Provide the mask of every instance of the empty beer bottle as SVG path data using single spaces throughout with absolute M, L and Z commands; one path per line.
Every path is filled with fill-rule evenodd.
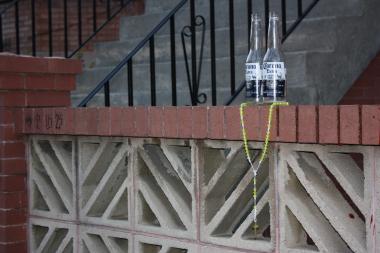
M 263 76 L 264 80 L 263 89 L 263 100 L 268 103 L 282 101 L 286 101 L 286 72 L 283 53 L 281 51 L 280 31 L 279 22 L 279 17 L 275 13 L 271 13 L 269 21 L 268 40 L 268 48 L 266 53 L 264 57 L 263 66 Z
M 262 100 L 262 75 L 263 49 L 262 22 L 261 18 L 257 15 L 252 15 L 251 20 L 250 50 L 246 62 L 246 97 L 249 101 L 253 101 L 259 104 Z

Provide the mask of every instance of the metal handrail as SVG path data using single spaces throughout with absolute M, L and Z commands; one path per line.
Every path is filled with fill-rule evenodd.
M 302 6 L 302 0 L 296 0 L 298 1 L 297 8 L 298 17 L 297 18 L 291 26 L 287 29 L 286 22 L 287 22 L 286 9 L 286 0 L 282 0 L 281 3 L 282 3 L 281 7 L 282 15 L 282 32 L 283 34 L 282 39 L 282 43 L 284 43 L 287 39 L 294 31 L 305 18 L 317 4 L 320 0 L 315 0 L 311 3 L 309 5 L 305 11 L 303 11 Z M 243 90 L 246 84 L 246 81 L 242 81 L 239 86 L 238 88 L 224 104 L 225 106 L 231 105 L 231 104 L 238 96 Z M 267 30 L 269 7 L 269 0 L 265 0 L 265 4 L 266 28 Z
M 100 90 L 104 88 L 109 89 L 109 83 L 112 78 L 127 64 L 131 61 L 134 56 L 144 47 L 146 43 L 154 41 L 154 36 L 168 21 L 172 19 L 177 12 L 186 4 L 188 0 L 183 0 L 174 8 L 161 20 L 159 24 L 154 27 L 145 37 L 113 70 L 93 89 L 78 105 L 78 107 L 86 107 L 88 103 Z M 105 100 L 109 99 L 109 93 L 105 92 Z M 106 106 L 109 106 L 109 102 L 105 102 Z M 153 46 L 154 48 L 154 43 Z
M 69 53 L 69 36 L 68 31 L 69 27 L 68 22 L 68 0 L 61 0 L 63 3 L 63 22 L 64 42 L 63 40 L 64 48 L 64 56 L 67 58 L 71 58 L 90 42 L 101 31 L 117 16 L 128 6 L 134 1 L 132 0 L 120 0 L 120 4 L 118 4 L 118 9 L 111 11 L 111 0 L 105 0 L 107 16 L 105 20 L 99 26 L 97 25 L 98 13 L 96 10 L 98 4 L 97 0 L 92 0 L 92 10 L 93 30 L 89 37 L 85 38 L 83 42 L 82 29 L 82 13 L 83 11 L 82 0 L 77 0 L 77 22 L 76 26 L 78 33 L 78 46 L 73 51 Z M 19 9 L 22 1 L 18 0 L 13 0 L 4 7 L 0 12 L 0 52 L 4 52 L 3 17 L 5 13 L 14 9 L 15 45 L 17 55 L 21 53 L 20 36 L 20 24 Z M 36 30 L 37 32 L 36 15 L 36 0 L 28 0 L 28 4 L 30 8 L 31 16 L 31 41 L 30 39 L 31 47 L 31 54 L 36 57 L 37 53 L 37 38 Z M 47 7 L 48 51 L 49 56 L 54 56 L 53 43 L 54 32 L 53 19 L 53 0 L 47 0 Z

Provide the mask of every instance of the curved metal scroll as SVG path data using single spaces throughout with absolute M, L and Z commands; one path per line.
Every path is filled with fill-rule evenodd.
M 207 96 L 204 92 L 199 94 L 199 89 L 201 72 L 203 59 L 203 55 L 205 38 L 206 22 L 204 17 L 198 14 L 195 18 L 195 27 L 202 27 L 201 47 L 200 50 L 199 61 L 196 80 L 192 80 L 190 73 L 190 69 L 189 65 L 185 38 L 191 38 L 193 35 L 192 31 L 191 26 L 184 26 L 181 32 L 181 37 L 184 56 L 188 85 L 192 103 L 192 105 L 203 104 L 207 102 Z M 195 29 L 194 30 L 196 33 Z

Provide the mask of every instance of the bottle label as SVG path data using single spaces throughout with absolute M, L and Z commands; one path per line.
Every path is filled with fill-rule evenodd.
M 259 63 L 246 63 L 246 97 L 253 98 L 258 98 L 261 96 L 262 92 L 261 93 L 262 87 L 262 71 L 261 67 Z
M 284 62 L 268 62 L 263 64 L 263 75 L 264 79 L 263 96 L 269 98 L 281 98 L 285 97 L 286 75 L 286 68 L 285 70 Z

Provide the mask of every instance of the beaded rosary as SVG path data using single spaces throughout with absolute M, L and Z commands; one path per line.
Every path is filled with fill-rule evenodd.
M 244 108 L 250 104 L 252 104 L 251 102 L 247 102 L 240 105 L 240 116 L 242 133 L 244 149 L 248 162 L 253 171 L 253 191 L 252 193 L 254 202 L 253 207 L 253 222 L 254 222 L 253 226 L 255 237 L 259 227 L 257 223 L 257 183 L 256 181 L 257 175 L 262 163 L 265 159 L 267 155 L 270 138 L 272 117 L 273 115 L 273 110 L 275 106 L 286 106 L 290 104 L 287 102 L 275 102 L 270 105 L 268 118 L 267 129 L 263 148 L 261 153 L 259 157 L 259 164 L 255 167 L 252 160 L 251 156 L 249 152 L 248 141 L 244 120 Z

